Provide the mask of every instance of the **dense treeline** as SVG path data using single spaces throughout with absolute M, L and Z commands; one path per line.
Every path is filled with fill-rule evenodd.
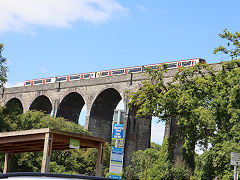
M 138 116 L 147 115 L 157 116 L 163 121 L 168 122 L 176 122 L 178 126 L 177 134 L 173 137 L 169 138 L 167 151 L 169 155 L 167 159 L 172 162 L 172 158 L 171 151 L 174 147 L 177 141 L 183 141 L 183 161 L 180 165 L 184 170 L 188 169 L 188 178 L 209 179 L 228 179 L 233 177 L 233 166 L 230 165 L 230 152 L 240 152 L 240 60 L 236 59 L 240 54 L 240 33 L 233 34 L 226 30 L 220 36 L 228 41 L 227 48 L 221 46 L 215 49 L 214 53 L 222 52 L 230 56 L 232 60 L 227 62 L 223 62 L 221 70 L 216 73 L 208 64 L 201 64 L 188 68 L 183 67 L 178 70 L 171 82 L 163 83 L 164 74 L 167 70 L 165 66 L 160 70 L 156 70 L 148 69 L 148 75 L 149 79 L 144 82 L 142 87 L 139 91 L 131 93 L 130 96 L 132 99 L 130 106 L 135 106 L 139 107 Z M 197 144 L 202 148 L 204 153 L 200 155 L 195 154 L 195 148 Z M 154 178 L 158 179 L 159 176 L 153 173 L 146 173 L 146 178 Z M 168 176 L 163 177 L 163 179 L 173 177 L 174 171 L 168 170 Z M 140 162 L 136 160 L 140 154 L 136 153 L 132 163 L 136 165 Z M 143 175 L 136 172 L 135 176 L 141 178 Z M 181 173 L 186 175 L 185 170 Z M 151 172 L 154 168 L 150 168 Z
M 170 160 L 168 150 L 168 143 L 167 139 L 164 139 L 162 146 L 159 145 L 154 143 L 151 144 L 151 148 L 147 149 L 144 151 L 140 150 L 135 152 L 132 160 L 132 164 L 130 165 L 126 168 L 125 177 L 128 179 L 188 179 L 190 176 L 190 172 L 187 168 L 182 165 L 177 164 L 173 165 Z
M 67 121 L 62 118 L 55 118 L 38 111 L 29 111 L 26 113 L 21 113 L 16 107 L 0 107 L 0 132 L 35 129 L 44 128 L 50 128 L 73 132 L 90 135 L 88 131 L 84 130 L 83 126 Z M 78 174 L 95 175 L 96 160 L 97 154 L 97 149 L 81 149 L 78 150 L 53 151 L 51 156 L 50 167 L 50 172 L 53 173 Z M 40 172 L 41 168 L 42 152 L 38 153 L 34 152 L 27 153 L 13 154 L 11 172 Z M 108 144 L 105 147 L 104 161 L 103 173 L 105 176 L 108 172 L 110 158 L 110 148 Z M 2 172 L 3 164 L 4 160 L 4 156 L 2 153 L 0 156 L 0 172 Z

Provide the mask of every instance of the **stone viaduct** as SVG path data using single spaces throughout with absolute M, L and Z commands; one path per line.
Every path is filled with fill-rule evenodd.
M 92 79 L 86 79 L 67 82 L 61 82 L 49 84 L 22 87 L 6 88 L 1 90 L 0 95 L 0 105 L 6 105 L 9 103 L 15 103 L 22 107 L 23 112 L 34 109 L 43 111 L 50 114 L 52 111 L 55 117 L 63 117 L 71 121 L 78 123 L 79 115 L 84 105 L 86 104 L 87 111 L 86 115 L 85 128 L 91 132 L 96 136 L 105 137 L 109 143 L 111 140 L 112 122 L 114 110 L 120 101 L 123 100 L 125 105 L 125 109 L 127 110 L 124 122 L 125 126 L 124 143 L 125 141 L 125 154 L 124 161 L 125 165 L 129 164 L 133 152 L 137 150 L 144 150 L 150 146 L 151 126 L 151 117 L 147 117 L 135 118 L 135 111 L 128 108 L 127 103 L 128 99 L 126 93 L 127 90 L 134 91 L 138 90 L 141 85 L 141 81 L 145 79 L 143 72 L 138 74 L 130 74 Z M 177 70 L 175 69 L 171 69 L 165 75 L 165 82 L 169 81 Z M 172 127 L 167 125 L 164 133 L 170 135 Z M 222 66 L 219 64 L 212 64 L 217 71 Z

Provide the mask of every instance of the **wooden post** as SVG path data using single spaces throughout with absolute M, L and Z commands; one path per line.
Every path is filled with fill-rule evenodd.
M 5 160 L 4 165 L 3 174 L 5 174 L 9 172 L 10 172 L 11 166 L 10 162 L 11 158 L 11 154 L 9 153 L 5 153 Z
M 52 135 L 50 139 L 50 133 L 46 133 L 45 136 L 44 146 L 43 155 L 42 164 L 41 173 L 48 173 L 49 169 L 50 158 L 51 154 L 52 147 L 52 143 L 53 139 L 52 141 L 53 136 Z
M 102 170 L 103 162 L 104 148 L 104 143 L 99 143 L 97 147 L 98 151 L 96 165 L 96 176 L 100 176 L 98 177 L 102 176 Z

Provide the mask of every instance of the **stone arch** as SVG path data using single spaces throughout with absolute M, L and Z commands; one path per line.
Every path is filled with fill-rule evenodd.
M 19 113 L 23 113 L 23 106 L 21 101 L 17 98 L 13 98 L 8 101 L 7 102 L 5 105 L 7 109 L 9 109 L 10 112 L 15 111 L 19 111 Z
M 108 88 L 100 92 L 93 102 L 90 112 L 88 130 L 94 134 L 94 135 L 106 138 L 108 142 L 111 142 L 112 122 L 114 110 L 120 101 L 121 101 L 122 97 L 118 91 L 114 88 Z
M 75 92 L 71 92 L 64 97 L 59 105 L 58 109 L 57 110 L 56 117 L 62 117 L 68 120 L 73 122 L 78 123 L 79 116 L 82 109 L 85 103 L 84 99 L 83 98 L 79 93 Z
M 113 85 L 114 86 L 109 86 L 102 88 L 98 91 L 97 91 L 96 95 L 92 98 L 94 100 L 90 103 L 90 107 L 92 107 L 92 106 L 95 102 L 95 101 L 99 95 L 100 94 L 104 91 L 108 89 L 115 89 L 121 97 L 121 99 L 124 99 L 123 96 L 124 98 L 124 94 L 120 92 L 122 91 L 120 90 L 119 89 L 119 88 Z M 90 111 L 91 112 L 90 110 L 88 115 L 90 115 Z
M 29 108 L 29 110 L 35 110 L 44 112 L 46 114 L 50 114 L 52 110 L 52 104 L 50 100 L 47 96 L 43 95 L 39 96 L 36 98 L 34 100 L 31 104 Z

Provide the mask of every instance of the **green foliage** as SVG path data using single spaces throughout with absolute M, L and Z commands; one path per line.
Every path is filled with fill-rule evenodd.
M 50 168 L 50 172 L 60 173 L 75 174 L 79 174 L 90 175 L 94 176 L 95 174 L 96 165 L 97 151 L 96 149 L 83 149 L 79 150 L 58 151 L 57 151 L 52 154 Z M 109 170 L 110 156 L 110 147 L 108 143 L 106 143 L 104 152 L 103 169 L 103 175 L 106 176 Z
M 0 123 L 1 121 L 0 128 L 1 132 L 15 131 L 22 130 L 36 129 L 45 128 L 49 128 L 67 131 L 85 134 L 90 135 L 89 131 L 84 130 L 83 126 L 75 124 L 75 123 L 68 121 L 67 121 L 62 118 L 55 118 L 45 114 L 43 112 L 37 111 L 29 111 L 26 113 L 20 114 L 18 110 L 16 111 L 10 111 L 9 108 L 4 107 L 0 107 Z
M 161 150 L 161 145 L 157 144 L 158 143 L 151 142 L 151 148 L 155 149 L 159 151 Z
M 21 114 L 20 119 L 18 126 L 17 130 L 37 129 L 44 128 L 49 128 L 61 130 L 66 131 L 79 133 L 83 134 L 90 135 L 90 132 L 84 130 L 83 126 L 82 126 L 66 120 L 62 118 L 55 118 L 38 111 L 28 111 L 27 113 Z
M 67 121 L 62 118 L 55 118 L 38 111 L 29 111 L 26 113 L 22 113 L 15 109 L 16 111 L 9 109 L 11 106 L 9 107 L 0 107 L 0 132 L 11 131 L 24 130 L 44 128 L 49 128 L 90 135 L 90 132 L 84 130 L 83 126 Z M 50 173 L 80 174 L 91 175 L 95 175 L 97 151 L 96 149 L 81 149 L 79 150 L 53 151 L 51 156 L 50 167 Z M 31 152 L 29 153 L 14 154 L 12 160 L 12 172 L 40 172 L 41 168 L 42 154 L 41 152 Z M 107 175 L 110 161 L 110 146 L 106 144 L 104 153 L 103 170 L 103 175 Z M 3 154 L 0 154 L 0 172 L 2 172 L 4 158 Z
M 0 132 L 6 132 L 15 130 L 17 128 L 19 119 L 19 114 L 20 114 L 17 108 L 16 111 L 9 110 L 9 109 L 3 106 L 0 106 Z
M 148 77 L 143 83 L 142 87 L 137 92 L 133 92 L 128 96 L 133 100 L 128 104 L 132 107 L 138 107 L 137 116 L 156 116 L 163 121 L 170 122 L 176 122 L 178 126 L 177 134 L 169 139 L 169 146 L 173 146 L 175 141 L 183 141 L 183 156 L 185 164 L 194 171 L 196 161 L 198 169 L 202 169 L 195 172 L 202 178 L 226 178 L 230 177 L 232 168 L 229 164 L 230 151 L 240 151 L 234 147 L 240 142 L 240 97 L 240 59 L 235 59 L 231 61 L 222 63 L 222 69 L 215 73 L 211 66 L 204 64 L 198 64 L 192 67 L 178 69 L 178 70 L 172 79 L 165 84 L 163 80 L 167 70 L 164 68 L 157 70 L 147 69 Z M 236 58 L 239 54 L 239 33 L 233 34 L 226 31 L 220 36 L 229 40 L 233 44 L 233 48 L 224 52 L 229 55 Z M 195 145 L 198 143 L 206 149 L 210 143 L 212 147 L 206 151 L 203 156 L 199 156 L 204 159 L 204 164 L 194 159 L 195 153 Z M 215 53 L 221 51 L 219 48 Z
M 96 164 L 97 150 L 93 148 L 88 149 L 73 150 L 57 151 L 53 151 L 51 156 L 50 167 L 49 172 L 53 173 L 74 174 L 81 174 L 94 176 L 95 174 Z M 11 171 L 16 172 L 41 172 L 42 152 L 31 152 L 29 153 L 14 154 L 12 160 L 12 167 Z M 103 169 L 103 176 L 107 176 L 109 170 L 110 158 L 110 147 L 107 142 L 104 152 Z M 0 164 L 1 164 L 0 171 L 2 171 L 4 157 L 2 154 Z
M 221 44 L 219 47 L 215 48 L 214 53 L 215 54 L 219 52 L 221 52 L 228 55 L 232 57 L 232 59 L 238 57 L 240 54 L 240 34 L 239 32 L 235 32 L 235 34 L 233 34 L 226 29 L 225 29 L 222 34 L 220 32 L 219 36 L 224 39 L 229 41 L 227 43 L 228 48 L 224 47 Z
M 240 152 L 240 146 L 239 142 L 236 142 L 231 140 L 229 141 L 224 141 L 221 143 L 219 143 L 214 146 L 209 150 L 206 151 L 202 154 L 196 157 L 196 165 L 195 174 L 198 179 L 212 179 L 216 178 L 221 179 L 232 179 L 233 177 L 233 166 L 230 165 L 230 153 L 233 152 Z M 239 167 L 238 170 L 240 169 Z
M 163 83 L 164 74 L 167 70 L 161 69 L 160 71 L 148 69 L 149 79 L 144 82 L 142 88 L 138 91 L 130 94 L 131 101 L 130 106 L 135 106 L 139 107 L 138 114 L 140 116 L 149 115 L 158 117 L 163 121 L 167 121 L 169 122 L 178 120 L 177 122 L 179 129 L 178 133 L 175 138 L 182 138 L 184 142 L 183 149 L 184 147 L 185 162 L 192 168 L 194 168 L 193 158 L 195 145 L 199 140 L 202 145 L 207 145 L 208 141 L 208 136 L 205 134 L 210 134 L 214 132 L 215 126 L 215 122 L 209 121 L 205 118 L 211 118 L 212 116 L 207 107 L 211 101 L 212 91 L 211 87 L 213 86 L 212 81 L 215 77 L 215 75 L 210 67 L 206 65 L 198 65 L 188 68 L 180 68 L 171 81 L 167 83 Z M 202 76 L 196 76 L 200 74 Z
M 185 179 L 189 177 L 189 173 L 187 169 L 182 165 L 177 165 L 173 166 L 171 165 L 167 151 L 168 151 L 167 139 L 165 139 L 162 146 L 158 145 L 154 144 L 155 145 L 151 148 L 147 149 L 144 151 L 140 150 L 134 153 L 132 160 L 132 164 L 127 167 L 126 170 L 125 176 L 129 179 Z
M 167 165 L 167 167 L 161 167 L 161 170 L 168 169 L 168 167 L 170 164 L 167 163 L 167 155 L 166 157 L 167 144 L 166 146 L 167 141 L 165 140 L 163 145 L 161 148 L 161 150 L 154 148 L 150 148 L 144 151 L 140 150 L 134 153 L 131 163 L 126 169 L 126 171 L 125 176 L 129 179 L 146 179 L 150 178 L 150 173 L 152 174 L 153 167 L 155 164 L 155 169 L 157 164 L 159 163 L 166 165 Z M 159 152 L 162 150 L 162 153 Z M 152 176 L 156 176 L 155 174 Z
M 6 81 L 7 83 L 7 75 L 8 69 L 6 65 L 6 57 L 5 59 L 2 55 L 3 48 L 3 44 L 0 43 L 0 86 L 1 88 Z

